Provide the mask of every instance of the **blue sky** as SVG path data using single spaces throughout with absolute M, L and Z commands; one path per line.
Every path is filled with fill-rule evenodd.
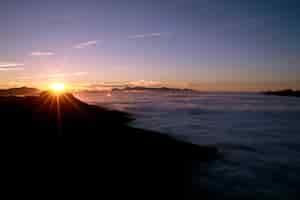
M 244 89 L 268 85 L 268 89 L 277 86 L 285 87 L 290 86 L 298 88 L 300 73 L 299 61 L 300 39 L 300 5 L 296 0 L 284 1 L 271 0 L 265 1 L 253 0 L 249 1 L 227 0 L 170 0 L 161 1 L 155 0 L 149 1 L 143 0 L 119 1 L 113 0 L 101 1 L 97 0 L 78 1 L 54 0 L 50 1 L 34 0 L 21 1 L 13 0 L 8 1 L 2 0 L 0 6 L 0 86 L 7 87 L 14 85 L 40 85 L 47 84 L 52 81 L 64 81 L 74 85 L 80 85 L 116 83 L 128 83 L 159 84 L 201 88 L 210 84 L 212 89 L 222 88 L 227 84 L 227 89 L 237 88 Z

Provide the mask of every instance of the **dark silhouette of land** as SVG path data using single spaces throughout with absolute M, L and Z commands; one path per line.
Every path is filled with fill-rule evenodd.
M 38 95 L 40 92 L 41 91 L 35 88 L 21 87 L 19 88 L 4 89 L 0 89 L 0 96 L 29 96 Z
M 0 107 L 1 135 L 17 138 L 42 138 L 61 135 L 61 143 L 57 148 L 59 152 L 56 162 L 57 166 L 53 166 L 49 163 L 52 169 L 57 168 L 61 177 L 59 186 L 67 185 L 72 188 L 71 193 L 85 191 L 83 197 L 102 196 L 106 195 L 110 198 L 163 198 L 180 199 L 192 197 L 192 164 L 195 160 L 203 162 L 213 160 L 218 157 L 218 150 L 214 147 L 199 146 L 177 140 L 165 134 L 129 127 L 128 123 L 134 119 L 130 114 L 89 105 L 77 99 L 71 94 L 54 95 L 50 92 L 44 92 L 37 96 L 27 96 L 23 97 L 9 96 L 0 96 Z M 202 198 L 206 197 L 206 193 L 201 191 Z M 26 147 L 27 142 L 23 141 Z
M 268 95 L 285 96 L 296 97 L 300 97 L 300 91 L 288 89 L 284 90 L 274 91 L 272 91 L 263 92 L 263 94 Z

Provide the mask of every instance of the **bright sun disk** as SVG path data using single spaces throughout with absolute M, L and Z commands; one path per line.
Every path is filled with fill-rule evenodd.
M 50 87 L 54 92 L 59 93 L 63 92 L 65 89 L 65 85 L 62 83 L 52 83 L 54 84 L 50 85 Z

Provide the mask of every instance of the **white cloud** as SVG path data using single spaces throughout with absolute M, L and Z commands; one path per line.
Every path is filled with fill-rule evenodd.
M 74 76 L 83 76 L 88 74 L 88 72 L 74 72 L 76 73 L 72 73 L 69 75 Z
M 3 62 L 5 63 L 0 62 L 0 67 L 2 68 L 17 67 L 24 66 L 24 64 L 22 63 L 15 63 Z
M 22 63 L 7 63 L 9 62 L 1 63 L 0 61 L 0 71 L 17 71 L 24 70 L 24 67 L 23 69 L 24 64 Z
M 78 49 L 82 49 L 87 47 L 96 45 L 99 41 L 97 40 L 93 40 L 85 42 L 77 44 L 72 48 Z
M 130 39 L 138 39 L 149 38 L 156 37 L 160 37 L 166 34 L 167 33 L 157 32 L 153 32 L 155 33 L 150 33 L 142 34 L 132 35 L 127 38 Z
M 10 67 L 4 68 L 0 67 L 0 71 L 20 71 L 25 69 L 22 67 Z
M 32 51 L 31 56 L 52 56 L 56 54 L 53 52 L 48 52 L 50 51 L 45 52 L 39 51 L 35 51 L 37 52 L 33 52 Z

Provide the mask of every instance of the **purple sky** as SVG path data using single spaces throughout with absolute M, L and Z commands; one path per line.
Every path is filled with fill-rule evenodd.
M 249 1 L 227 0 L 159 0 L 140 0 L 122 1 L 110 0 L 102 1 L 98 0 L 74 1 L 61 0 L 57 1 L 29 0 L 24 1 L 10 0 L 1 0 L 0 8 L 0 87 L 6 87 L 26 85 L 41 87 L 55 81 L 63 81 L 74 87 L 88 87 L 92 85 L 119 85 L 123 84 L 158 85 L 167 85 L 212 90 L 244 90 L 267 89 L 288 87 L 299 88 L 300 82 L 299 52 L 300 48 L 300 4 L 295 0 L 286 1 L 272 0 L 268 1 L 254 0 Z

